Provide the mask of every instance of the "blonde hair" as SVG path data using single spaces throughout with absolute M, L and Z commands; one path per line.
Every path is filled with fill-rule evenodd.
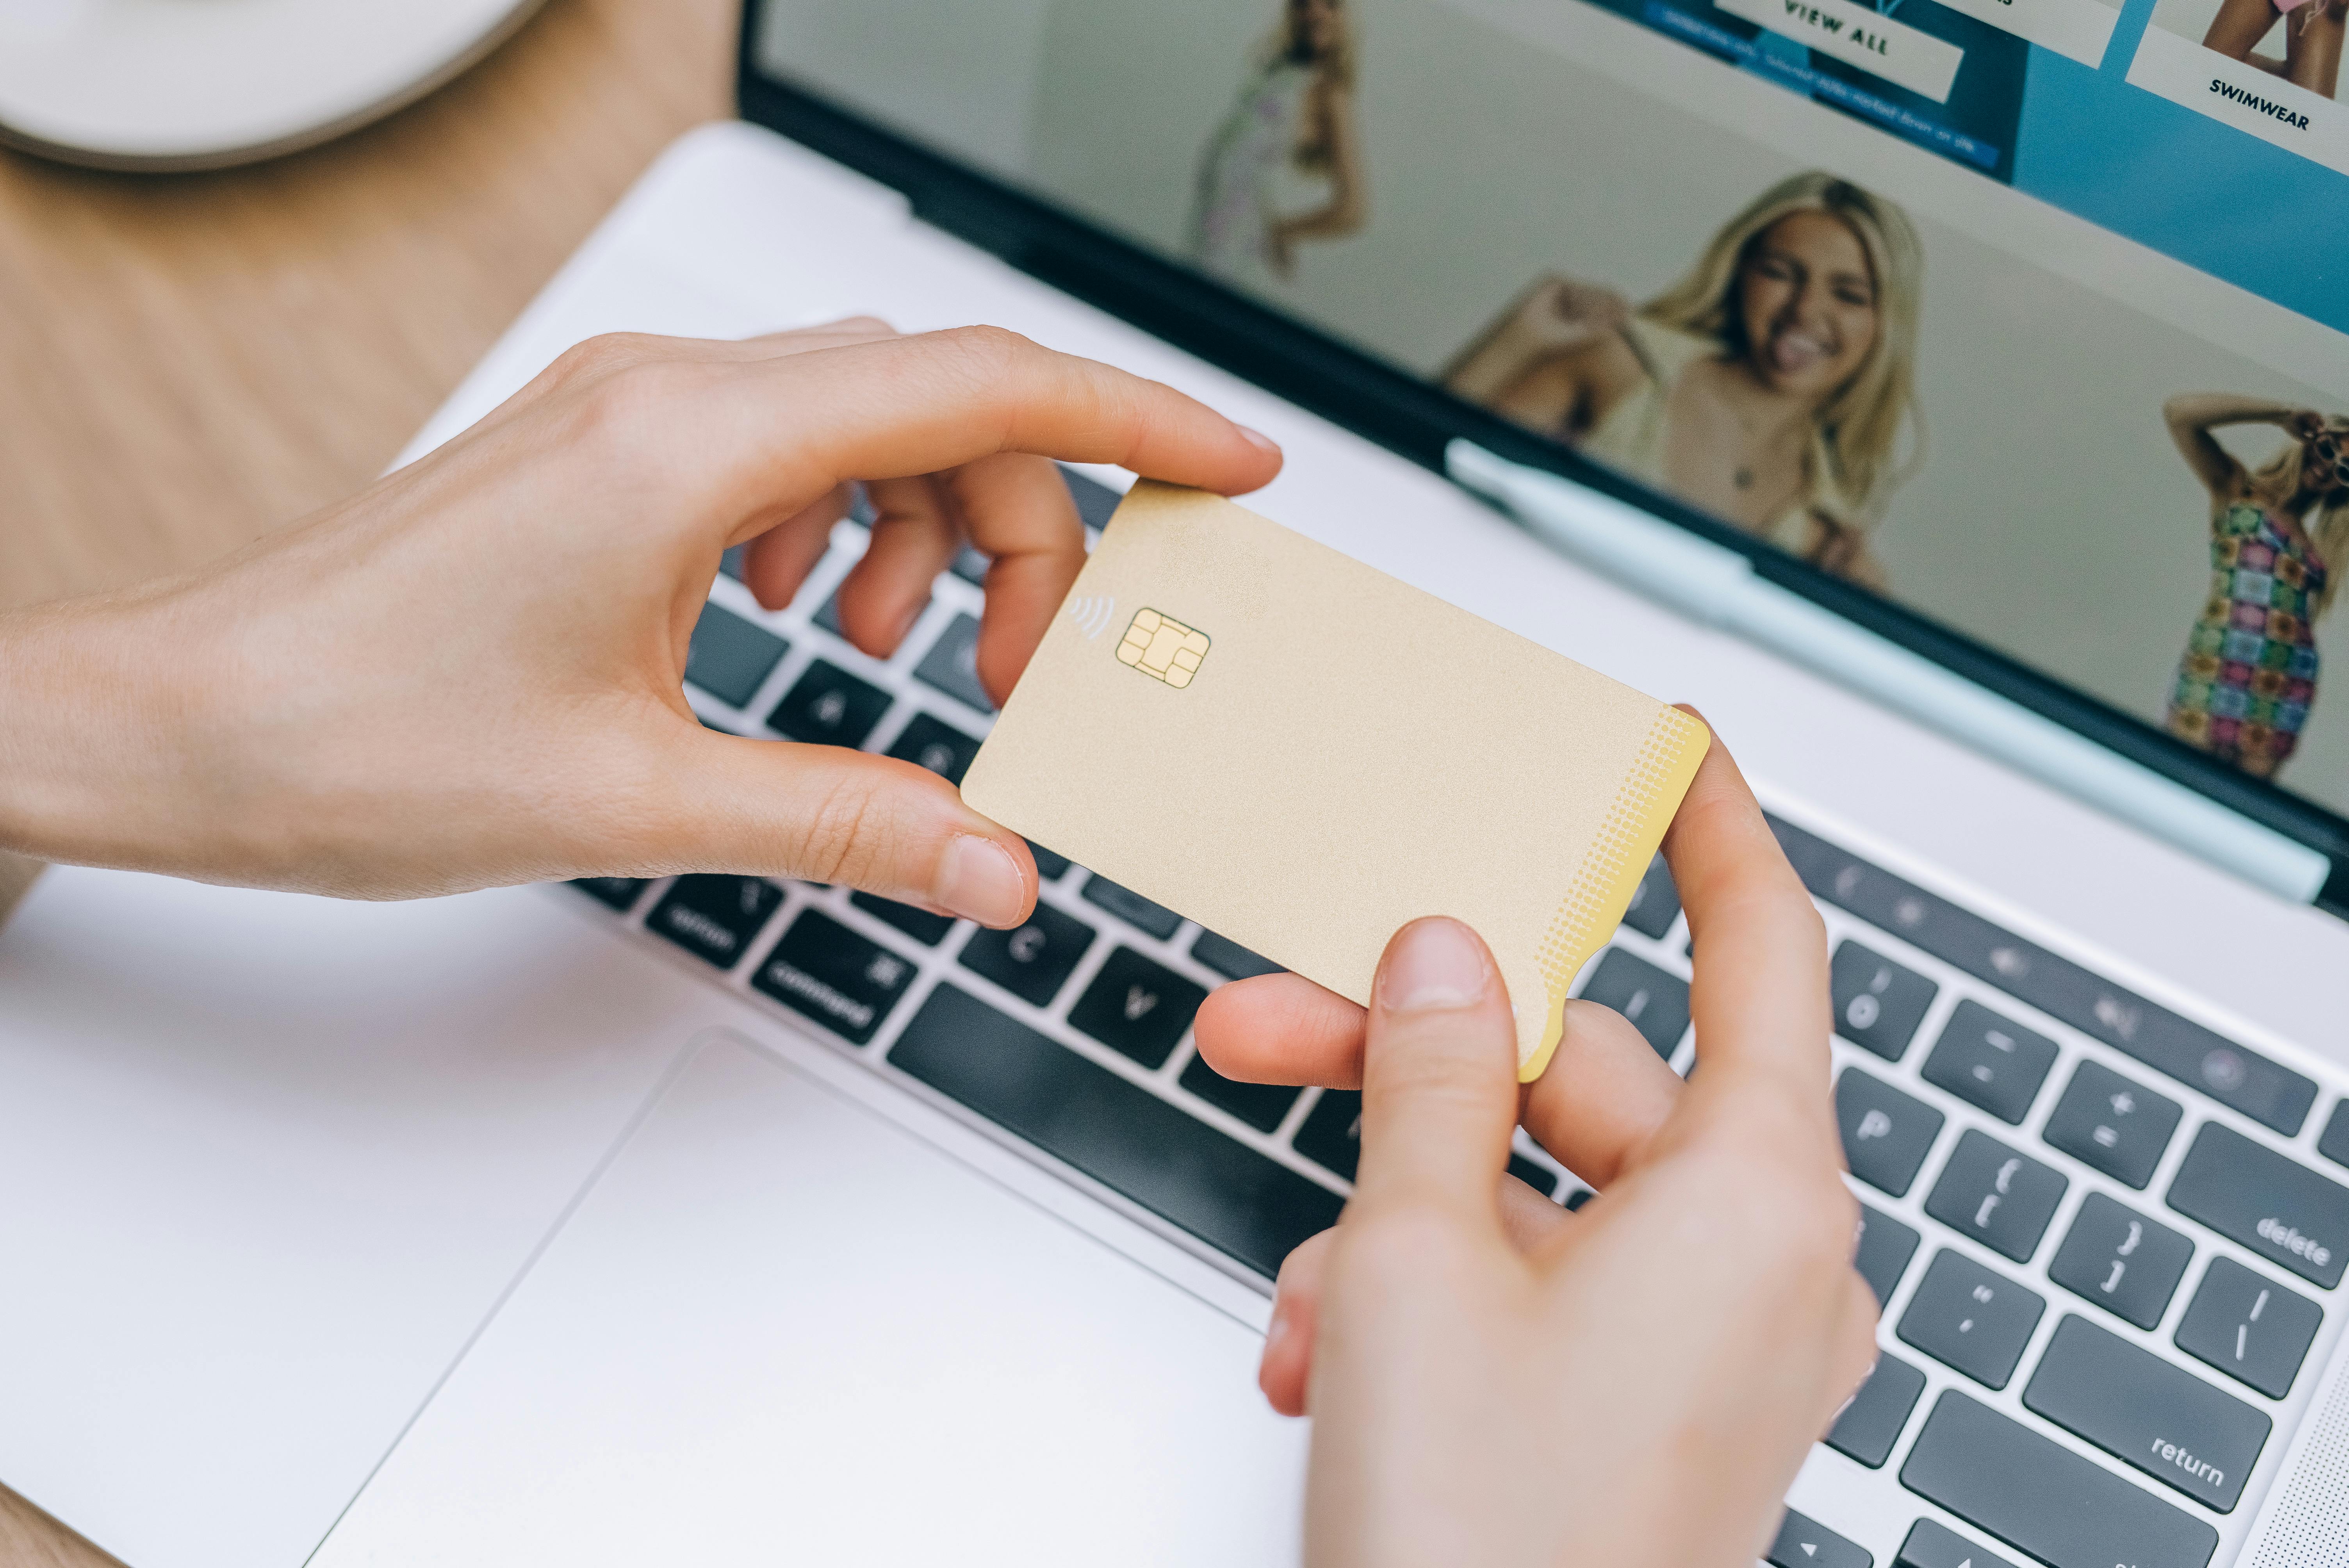
M 1866 528 L 1879 520 L 1891 494 L 1920 463 L 1925 438 L 1913 378 L 1924 263 L 1921 246 L 1907 214 L 1897 205 L 1837 176 L 1815 170 L 1789 177 L 1764 192 L 1717 232 L 1693 267 L 1681 281 L 1642 307 L 1640 315 L 1663 326 L 1712 338 L 1741 358 L 1751 351 L 1738 299 L 1739 282 L 1754 245 L 1782 220 L 1796 212 L 1819 211 L 1840 221 L 1859 242 L 1870 264 L 1878 326 L 1861 366 L 1817 409 L 1816 419 L 1827 474 L 1808 474 L 1814 507 L 1827 513 L 1819 481 L 1827 480 L 1852 515 L 1828 518 L 1840 528 Z M 1905 462 L 1899 453 L 1905 428 L 1912 449 Z
M 2349 573 L 2349 489 L 2338 489 L 2317 498 L 2300 520 L 2326 571 L 2323 589 L 2313 598 L 2310 622 L 2328 612 L 2342 585 L 2343 573 Z M 2249 474 L 2249 489 L 2253 498 L 2274 511 L 2290 512 L 2302 493 L 2305 443 L 2296 438 L 2287 441 L 2271 459 Z M 2349 444 L 2349 420 L 2327 422 Z
M 1268 72 L 1287 64 L 1313 69 L 1326 84 L 1350 90 L 1355 81 L 1356 57 L 1350 16 L 1341 21 L 1338 43 L 1326 53 L 1319 53 L 1300 23 L 1301 0 L 1282 0 L 1282 14 L 1265 46 L 1262 69 Z M 1291 163 L 1300 173 L 1318 174 L 1330 170 L 1335 155 L 1324 126 L 1318 125 L 1291 150 Z M 1345 0 L 1327 0 L 1332 10 L 1343 15 L 1347 10 Z

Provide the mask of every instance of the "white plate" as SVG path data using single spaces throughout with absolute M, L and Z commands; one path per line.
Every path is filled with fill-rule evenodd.
M 150 170 L 217 168 L 306 147 L 388 113 L 445 83 L 489 53 L 534 11 L 542 0 L 0 0 L 0 139 L 66 160 L 114 168 Z

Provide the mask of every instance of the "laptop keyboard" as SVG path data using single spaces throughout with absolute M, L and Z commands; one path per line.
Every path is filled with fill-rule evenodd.
M 2336 1098 L 2318 1131 L 2315 1081 L 1793 825 L 1772 823 L 1831 927 L 1837 1118 L 1864 1216 L 1857 1263 L 1884 1307 L 1883 1358 L 1826 1443 L 1899 1491 L 1919 1520 L 1894 1559 L 1903 1568 L 2002 1562 L 1974 1542 L 1992 1539 L 2056 1568 L 2204 1568 L 2329 1329 L 2349 1247 L 2349 1113 Z M 1360 1095 L 1235 1083 L 1195 1055 L 1189 1023 L 1213 986 L 1277 967 L 1251 952 L 1039 846 L 1040 900 L 1028 924 L 999 933 L 849 890 L 728 875 L 583 882 L 581 890 L 862 1057 L 1056 1162 L 1125 1211 L 1260 1276 L 1339 1214 L 1357 1162 Z M 770 615 L 723 576 L 692 640 L 688 697 L 710 727 L 744 735 L 864 747 L 960 780 L 992 718 L 974 662 L 984 561 L 966 550 L 895 657 L 870 660 L 841 638 L 831 594 L 866 543 L 862 519 L 850 518 L 793 606 Z M 1660 860 L 1578 993 L 1620 1011 L 1677 1070 L 1691 1066 L 1687 944 L 1677 896 Z M 1868 1563 L 1873 1557 L 1823 1522 L 1790 1512 L 1770 1561 Z M 1589 1191 L 1527 1144 L 1510 1167 L 1547 1196 L 1578 1209 Z M 1118 498 L 1071 471 L 1081 511 L 1096 528 Z

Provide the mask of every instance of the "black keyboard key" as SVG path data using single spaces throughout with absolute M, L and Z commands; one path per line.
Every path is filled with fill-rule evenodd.
M 1089 1036 L 1147 1068 L 1157 1068 L 1168 1058 L 1207 993 L 1205 988 L 1123 945 L 1114 950 L 1069 1013 L 1070 1024 Z
M 761 878 L 715 875 L 679 876 L 647 917 L 647 927 L 720 967 L 730 967 L 743 954 L 783 899 L 781 889 Z
M 891 1064 L 1269 1278 L 1294 1246 L 1334 1223 L 1343 1204 L 1339 1194 L 1240 1143 L 1130 1081 L 999 1014 L 957 986 L 941 984 L 921 1006 L 888 1054 Z
M 809 665 L 765 721 L 775 731 L 800 742 L 860 748 L 890 706 L 890 694 L 820 658 Z
M 1690 1023 L 1689 983 L 1624 950 L 1612 947 L 1605 952 L 1579 994 L 1580 999 L 1610 1007 L 1630 1021 L 1662 1058 L 1670 1059 Z
M 1797 872 L 1815 895 L 1898 934 L 1919 948 L 2046 1013 L 2288 1136 L 2297 1134 L 2315 1097 L 2315 1082 L 2167 1010 L 1785 822 L 1773 819 L 1770 823 Z
M 852 931 L 819 910 L 807 910 L 795 920 L 750 977 L 756 988 L 859 1046 L 869 1042 L 895 1003 L 905 994 L 916 972 L 912 962 Z
M 915 667 L 916 677 L 983 714 L 992 714 L 996 707 L 978 676 L 977 660 L 979 623 L 976 616 L 957 614 Z
M 730 706 L 739 708 L 748 704 L 768 675 L 788 652 L 788 643 L 764 629 L 710 603 L 705 606 L 691 634 L 685 678 Z
M 837 590 L 818 608 L 812 618 L 815 624 L 843 641 L 848 640 L 839 616 Z
M 2287 1395 L 2322 1321 L 2322 1309 L 2313 1302 L 2225 1257 L 2212 1259 L 2175 1336 L 2178 1347 L 2272 1398 Z
M 2011 1378 L 2021 1356 L 2044 1309 L 2044 1298 L 1957 1252 L 1945 1248 L 1937 1253 L 1911 1299 L 1898 1327 L 1898 1337 L 1992 1388 L 2002 1388 Z
M 958 786 L 979 748 L 979 741 L 929 714 L 916 714 L 888 749 L 888 756 L 915 763 Z
M 2053 1281 L 2143 1329 L 2158 1326 L 2193 1254 L 2193 1243 L 2187 1236 L 2145 1217 L 2102 1193 L 2089 1193 L 2048 1268 Z
M 950 932 L 955 923 L 954 917 L 895 902 L 865 892 L 853 892 L 850 901 L 853 905 L 926 945 L 934 946 Z
M 1992 1553 L 1931 1520 L 1920 1519 L 1914 1523 L 1895 1557 L 1895 1568 L 2015 1568 L 2008 1560 Z
M 1979 1130 L 1969 1130 L 1960 1140 L 1926 1203 L 1926 1213 L 2017 1262 L 2026 1262 L 2035 1250 L 2068 1186 L 2068 1179 L 2051 1167 L 2023 1155 Z
M 647 884 L 647 879 L 599 877 L 576 879 L 570 884 L 612 908 L 624 913 L 632 908 Z
M 1837 1113 L 1847 1164 L 1853 1175 L 1894 1197 L 1905 1195 L 1946 1120 L 1944 1113 L 1857 1068 L 1846 1068 L 1835 1085 Z
M 1882 1308 L 1894 1292 L 1920 1240 L 1916 1230 L 1863 1202 L 1859 1233 L 1854 1264 L 1868 1284 Z
M 1122 918 L 1151 936 L 1163 940 L 1174 935 L 1183 921 L 1181 916 L 1095 873 L 1088 878 L 1081 894 L 1086 901 Z
M 1291 1139 L 1297 1152 L 1350 1182 L 1354 1179 L 1359 1161 L 1362 1099 L 1359 1091 L 1326 1088 Z
M 1202 929 L 1191 947 L 1192 956 L 1203 965 L 1234 981 L 1283 971 L 1281 966 L 1214 933 Z
M 1927 1080 L 2013 1126 L 2022 1123 L 2057 1056 L 2056 1043 L 1970 1000 L 1960 1003 L 1942 1030 L 1921 1071 Z
M 1009 932 L 977 928 L 959 954 L 960 964 L 1038 1007 L 1048 1006 L 1092 943 L 1093 928 L 1053 907 L 1039 903 L 1026 924 Z
M 2180 1105 L 2095 1062 L 2082 1061 L 2049 1118 L 2043 1136 L 2051 1146 L 2141 1191 L 2148 1183 L 2182 1115 Z
M 2215 1530 L 2127 1480 L 1953 1388 L 1941 1394 L 1899 1472 L 1903 1485 L 1981 1530 L 2055 1568 L 2206 1568 L 2219 1543 Z
M 1873 1556 L 1867 1550 L 1789 1509 L 1764 1560 L 1774 1568 L 1873 1568 Z
M 1096 531 L 1105 527 L 1123 499 L 1121 493 L 1086 476 L 1062 466 L 1060 471 L 1076 506 L 1084 527 Z
M 1544 1198 L 1555 1200 L 1559 1179 L 1554 1171 L 1513 1150 L 1507 1160 L 1507 1171 L 1527 1184 Z
M 1651 860 L 1651 865 L 1633 892 L 1622 923 L 1651 939 L 1662 940 L 1680 913 L 1681 903 L 1666 861 L 1659 854 Z
M 1569 1192 L 1560 1201 L 1563 1206 L 1570 1212 L 1578 1212 L 1596 1195 L 1592 1189 L 1578 1187 Z
M 949 568 L 954 575 L 975 585 L 983 586 L 988 571 L 991 564 L 991 558 L 967 543 L 961 549 Z
M 2349 1165 L 2349 1098 L 2337 1103 L 2318 1140 L 2319 1153 L 2337 1164 Z
M 1247 1083 L 1230 1079 L 1215 1071 L 1203 1057 L 1195 1057 L 1179 1076 L 1178 1082 L 1186 1090 L 1260 1131 L 1270 1132 L 1276 1129 L 1302 1092 L 1296 1087 Z
M 1875 1367 L 1824 1439 L 1830 1447 L 1868 1468 L 1878 1469 L 1885 1463 L 1928 1381 L 1921 1370 L 1889 1354 L 1881 1354 Z
M 2023 1394 L 2025 1406 L 2135 1468 L 2220 1512 L 2232 1511 L 2272 1427 L 2269 1417 L 2200 1378 L 2075 1315 L 2061 1322 Z
M 1831 987 L 1837 1031 L 1846 1038 L 1890 1061 L 1900 1060 L 1939 988 L 1933 982 L 1848 939 L 1837 946 L 1831 960 Z
M 2339 1284 L 2349 1253 L 2349 1190 L 2216 1122 L 2203 1125 L 2168 1191 L 2168 1205 L 2285 1268 L 2330 1289 Z
M 1071 862 L 1064 857 L 1030 841 L 1029 845 L 1039 872 L 1040 879 L 1046 882 L 1056 882 L 1071 869 Z
M 723 574 L 739 582 L 744 581 L 749 548 L 748 543 L 730 547 L 721 554 L 720 570 Z

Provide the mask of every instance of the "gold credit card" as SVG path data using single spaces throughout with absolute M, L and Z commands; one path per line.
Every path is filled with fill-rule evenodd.
M 1492 947 L 1516 1010 L 1520 1078 L 1537 1077 L 1557 1045 L 1569 983 L 1616 928 L 1710 742 L 1707 729 L 1686 715 L 1212 494 L 1143 481 L 1119 508 L 963 782 L 966 800 L 1002 824 L 1356 1002 L 1367 1004 L 1376 963 L 1392 932 L 1414 917 L 1448 914 L 1473 925 Z

